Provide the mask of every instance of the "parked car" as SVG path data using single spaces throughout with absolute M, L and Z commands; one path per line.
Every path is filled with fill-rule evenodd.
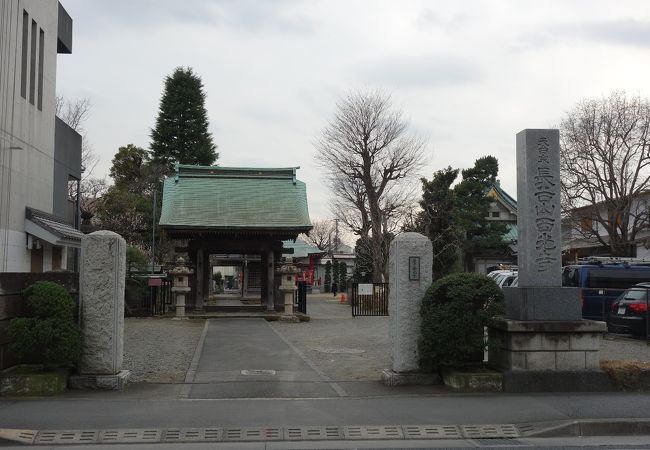
M 515 270 L 494 270 L 487 274 L 487 277 L 494 279 L 499 276 L 503 274 L 509 274 L 517 271 Z
M 562 274 L 562 285 L 566 287 L 579 287 L 583 318 L 606 321 L 611 311 L 611 305 L 625 290 L 639 283 L 650 280 L 650 265 L 629 265 L 624 263 L 608 264 L 600 264 L 596 263 L 564 266 Z
M 497 285 L 501 288 L 511 286 L 513 281 L 517 279 L 517 272 L 513 271 L 504 271 L 503 273 L 499 273 L 493 278 Z
M 647 332 L 647 326 L 646 322 L 648 314 L 648 303 L 650 299 L 650 282 L 640 283 L 629 289 L 624 291 L 612 304 L 611 311 L 608 321 L 608 331 L 613 332 L 628 333 L 637 336 L 645 336 Z

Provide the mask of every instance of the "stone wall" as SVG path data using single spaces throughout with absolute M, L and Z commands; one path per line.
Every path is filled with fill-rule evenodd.
M 7 333 L 7 329 L 9 322 L 12 318 L 24 316 L 28 314 L 25 300 L 21 294 L 24 289 L 38 281 L 50 281 L 58 283 L 64 286 L 70 293 L 78 305 L 79 274 L 74 272 L 50 272 L 48 273 L 0 273 L 0 370 L 16 364 L 15 358 L 11 354 L 8 348 L 10 343 L 9 337 Z M 77 319 L 77 314 L 78 308 L 75 308 L 75 316 Z

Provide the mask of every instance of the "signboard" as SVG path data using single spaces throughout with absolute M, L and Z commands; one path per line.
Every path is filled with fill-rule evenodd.
M 148 286 L 152 287 L 155 286 L 162 286 L 162 279 L 160 278 L 152 278 L 148 279 Z
M 412 281 L 416 281 L 420 279 L 420 257 L 409 257 L 409 280 Z
M 358 284 L 358 295 L 373 295 L 373 284 L 369 283 L 367 284 Z

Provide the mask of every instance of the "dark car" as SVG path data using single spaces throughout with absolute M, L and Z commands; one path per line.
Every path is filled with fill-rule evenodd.
M 618 263 L 604 264 L 598 263 L 590 264 L 569 265 L 563 268 L 562 279 L 562 285 L 566 287 L 576 287 L 581 288 L 580 295 L 582 306 L 582 314 L 584 319 L 607 321 L 612 310 L 611 306 L 625 290 L 650 279 L 650 265 Z
M 608 331 L 613 332 L 628 333 L 637 336 L 646 336 L 646 323 L 648 312 L 648 303 L 650 300 L 650 282 L 647 283 L 640 283 L 622 293 L 612 304 L 611 310 L 608 321 Z

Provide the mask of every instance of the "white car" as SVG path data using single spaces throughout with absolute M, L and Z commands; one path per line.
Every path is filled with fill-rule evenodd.
M 505 271 L 502 273 L 498 274 L 493 278 L 497 285 L 501 288 L 511 286 L 513 282 L 517 281 L 518 277 L 518 273 L 514 271 Z

